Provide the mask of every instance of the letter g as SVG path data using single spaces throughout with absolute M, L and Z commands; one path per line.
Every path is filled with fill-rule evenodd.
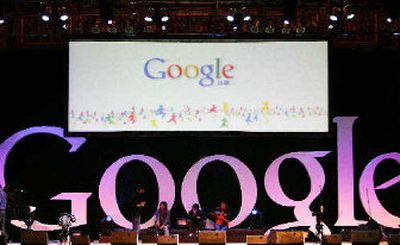
M 159 71 L 156 73 L 160 76 L 155 76 L 151 74 L 150 75 L 149 68 L 151 62 L 152 64 L 152 61 L 159 61 L 160 63 L 164 63 L 165 61 L 164 59 L 158 58 L 153 58 L 149 60 L 145 63 L 144 70 L 144 72 L 147 77 L 151 79 L 164 79 L 166 75 L 164 71 Z

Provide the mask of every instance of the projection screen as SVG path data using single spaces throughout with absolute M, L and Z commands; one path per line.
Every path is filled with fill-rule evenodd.
M 324 41 L 214 41 L 198 42 L 168 41 L 82 41 L 69 41 L 68 132 L 168 131 L 233 131 L 256 132 L 327 132 L 329 127 L 328 110 L 328 43 Z

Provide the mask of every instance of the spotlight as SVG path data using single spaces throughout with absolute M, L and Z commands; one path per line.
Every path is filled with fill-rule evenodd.
M 332 30 L 334 27 L 331 23 L 328 27 L 329 30 Z
M 162 31 L 166 31 L 166 26 L 164 24 L 162 27 L 161 25 L 161 29 Z
M 247 15 L 245 17 L 244 15 L 243 21 L 250 21 L 251 20 L 251 16 Z
M 257 215 L 258 214 L 258 210 L 257 209 L 253 209 L 251 212 L 252 215 Z
M 282 22 L 286 25 L 289 25 L 290 23 L 290 21 L 286 19 L 287 20 L 285 20 Z
M 1 25 L 5 23 L 5 19 L 1 17 L 0 18 L 0 25 Z
M 45 22 L 51 21 L 50 20 L 50 16 L 46 14 L 43 14 L 41 17 L 41 19 Z
M 108 21 L 107 19 L 107 24 L 110 25 L 114 24 L 113 23 L 113 20 L 109 19 Z
M 234 26 L 233 29 L 235 31 L 237 31 L 238 27 L 236 26 Z
M 112 222 L 113 220 L 112 216 L 108 215 L 105 217 L 105 221 L 108 222 Z
M 355 15 L 354 13 L 349 13 L 351 14 L 347 15 L 347 19 L 350 20 L 354 19 Z
M 67 24 L 63 24 L 62 27 L 62 28 L 66 30 L 67 28 L 68 30 L 68 25 Z
M 28 206 L 29 208 L 29 213 L 34 213 L 32 212 L 36 211 L 36 207 L 34 206 Z
M 234 21 L 234 17 L 231 15 L 229 15 L 225 18 L 227 18 L 227 21 L 232 22 Z
M 168 22 L 169 18 L 169 16 L 164 16 L 161 18 L 161 22 Z
M 70 17 L 66 14 L 64 14 L 60 16 L 60 20 L 63 21 L 67 21 L 69 18 Z
M 393 21 L 391 17 L 387 17 L 386 20 L 386 22 L 390 23 L 394 22 Z
M 100 234 L 101 233 L 103 235 L 111 235 L 111 234 L 113 230 L 113 220 L 112 216 L 108 215 L 101 220 Z
M 153 21 L 152 17 L 148 16 L 145 16 L 144 19 L 146 22 L 152 22 Z
M 335 15 L 333 14 L 329 16 L 329 19 L 332 21 L 338 21 L 338 17 Z

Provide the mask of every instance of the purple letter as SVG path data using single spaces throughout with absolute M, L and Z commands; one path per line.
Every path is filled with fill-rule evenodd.
M 393 160 L 400 164 L 400 153 L 394 152 L 380 155 L 373 159 L 367 166 L 363 172 L 360 178 L 359 187 L 360 198 L 363 206 L 369 216 L 380 224 L 387 227 L 396 228 L 400 225 L 400 218 L 391 214 L 383 207 L 378 198 L 376 194 L 376 189 L 385 189 L 396 184 L 400 182 L 400 175 L 382 184 L 375 188 L 374 181 L 374 175 L 376 167 L 384 160 Z
M 175 183 L 168 169 L 163 164 L 153 157 L 142 155 L 129 155 L 131 156 L 126 156 L 119 159 L 115 162 L 106 170 L 101 179 L 99 186 L 99 198 L 101 206 L 106 214 L 112 216 L 115 223 L 121 226 L 129 229 L 132 228 L 132 224 L 122 214 L 119 209 L 116 197 L 116 178 L 119 170 L 122 166 L 131 161 L 136 160 L 146 163 L 154 172 L 157 180 L 159 193 L 159 201 L 166 201 L 169 207 L 173 207 L 175 196 Z M 141 228 L 144 229 L 154 225 L 154 217 L 143 224 L 141 224 Z
M 76 220 L 76 222 L 71 226 L 73 227 L 87 224 L 87 199 L 90 197 L 92 193 L 61 193 L 51 198 L 51 200 L 70 200 L 71 202 L 71 214 L 75 216 Z
M 64 137 L 63 129 L 58 127 L 46 126 L 38 127 L 32 127 L 18 132 L 14 134 L 5 140 L 0 146 L 0 183 L 3 187 L 6 184 L 4 175 L 5 171 L 5 166 L 8 154 L 9 154 L 14 146 L 22 139 L 27 136 L 40 133 L 47 134 L 51 134 L 59 137 L 64 139 L 71 145 L 70 152 L 75 152 L 86 140 L 85 138 L 77 137 Z
M 325 183 L 325 176 L 324 171 L 320 164 L 316 158 L 323 157 L 329 153 L 329 151 L 316 151 L 312 152 L 294 152 L 285 154 L 273 161 L 266 171 L 264 181 L 265 188 L 267 193 L 272 200 L 278 204 L 289 207 L 294 207 L 294 214 L 297 220 L 298 221 L 282 224 L 274 227 L 267 231 L 266 234 L 271 230 L 276 229 L 285 229 L 297 226 L 311 226 L 310 229 L 315 228 L 316 221 L 309 207 L 316 197 L 320 194 Z M 283 161 L 291 158 L 299 160 L 299 162 L 303 164 L 311 180 L 311 191 L 305 199 L 298 201 L 290 199 L 283 191 L 279 179 L 279 169 Z M 330 232 L 329 228 L 324 225 L 324 234 L 329 234 Z
M 353 148 L 353 137 L 352 132 L 353 124 L 357 117 L 336 117 L 332 120 L 337 124 L 337 155 L 338 177 L 338 219 L 335 226 L 357 226 L 360 224 L 365 223 L 365 221 L 356 220 L 354 216 L 354 171 Z
M 231 227 L 239 225 L 242 221 L 246 219 L 251 212 L 256 202 L 257 198 L 257 187 L 254 175 L 246 165 L 238 159 L 231 156 L 223 155 L 213 155 L 201 159 L 192 166 L 187 173 L 182 183 L 181 196 L 182 202 L 187 213 L 191 208 L 192 204 L 199 203 L 197 192 L 197 180 L 200 172 L 203 167 L 207 164 L 214 161 L 222 161 L 228 164 L 235 172 L 238 178 L 240 185 L 242 197 L 242 204 L 239 212 L 236 218 L 231 221 L 229 225 Z
M 49 126 L 39 126 L 37 127 L 33 127 L 22 130 L 14 134 L 5 140 L 0 146 L 0 184 L 4 187 L 6 183 L 5 178 L 5 167 L 7 158 L 13 147 L 22 139 L 33 134 L 40 134 L 38 133 L 47 134 L 51 134 L 64 139 L 71 145 L 70 152 L 75 152 L 84 142 L 85 144 L 86 139 L 81 137 L 64 137 L 64 131 L 62 128 Z M 53 230 L 62 229 L 57 225 L 52 225 L 44 224 L 37 221 L 32 225 L 32 230 Z M 21 221 L 15 221 L 11 224 L 22 228 L 27 226 Z M 86 218 L 80 221 L 86 223 Z M 74 203 L 72 200 L 72 206 Z

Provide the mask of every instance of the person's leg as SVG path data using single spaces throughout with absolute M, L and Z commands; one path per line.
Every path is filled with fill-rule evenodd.
M 221 229 L 221 225 L 215 224 L 215 229 L 216 231 L 220 231 Z
M 0 229 L 2 233 L 6 234 L 5 226 L 6 224 L 6 215 L 5 211 L 1 210 L 3 211 L 0 211 Z
M 189 233 L 190 236 L 193 232 L 193 224 L 192 220 L 188 219 L 187 221 L 187 225 Z
M 168 226 L 164 226 L 163 228 L 163 232 L 164 236 L 169 236 L 170 235 L 169 231 L 169 227 Z
M 140 229 L 141 217 L 139 216 L 135 216 L 134 218 L 133 216 L 132 225 L 132 230 L 135 231 L 139 233 Z
M 221 226 L 220 229 L 220 231 L 227 231 L 228 227 L 226 226 Z

